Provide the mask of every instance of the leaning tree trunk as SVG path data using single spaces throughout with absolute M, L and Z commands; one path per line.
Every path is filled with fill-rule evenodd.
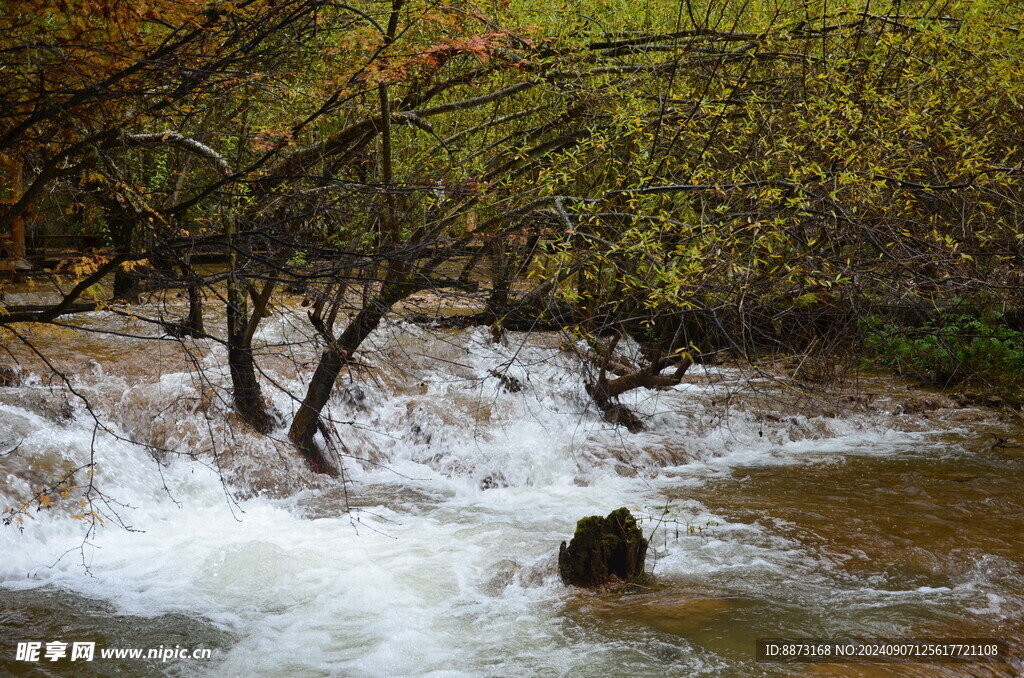
M 384 281 L 382 289 L 369 303 L 365 304 L 340 337 L 335 341 L 330 341 L 319 362 L 289 432 L 290 438 L 315 472 L 336 476 L 340 474 L 340 468 L 315 442 L 315 433 L 322 428 L 321 414 L 329 399 L 340 371 L 348 363 L 352 356 L 390 310 L 392 305 L 412 292 L 413 288 L 404 281 Z
M 413 292 L 412 287 L 406 284 L 406 276 L 402 267 L 391 263 L 378 295 L 363 302 L 362 307 L 339 339 L 333 341 L 334 312 L 320 330 L 328 343 L 289 431 L 290 438 L 315 472 L 331 475 L 340 475 L 341 470 L 336 462 L 317 446 L 315 436 L 318 429 L 324 429 L 321 414 L 329 399 L 338 375 L 354 353 L 390 310 L 392 305 Z M 382 252 L 398 245 L 401 239 L 395 196 L 391 189 L 393 178 L 392 112 L 389 89 L 387 83 L 379 83 L 378 94 L 381 116 L 380 183 L 385 189 L 386 206 L 382 214 L 382 226 L 378 246 Z M 385 45 L 395 39 L 404 0 L 392 0 L 387 29 L 384 33 Z M 335 312 L 343 291 L 339 288 Z

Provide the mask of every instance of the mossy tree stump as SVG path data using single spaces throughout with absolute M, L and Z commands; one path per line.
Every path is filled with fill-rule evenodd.
M 560 575 L 564 584 L 590 588 L 599 587 L 614 581 L 634 581 L 643 575 L 648 542 L 628 509 L 624 507 L 614 511 L 604 518 L 597 516 L 585 517 L 578 521 L 574 536 L 568 545 L 563 541 L 560 548 L 558 563 Z

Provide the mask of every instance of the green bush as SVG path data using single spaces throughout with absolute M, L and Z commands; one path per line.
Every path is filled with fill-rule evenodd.
M 1024 384 L 1024 334 L 1005 325 L 1001 313 L 979 317 L 969 314 L 946 313 L 918 327 L 901 327 L 874 317 L 868 319 L 867 353 L 869 360 L 890 367 L 898 373 L 943 387 L 966 386 L 978 389 L 985 395 L 997 395 L 1014 404 L 1021 404 L 1020 390 Z

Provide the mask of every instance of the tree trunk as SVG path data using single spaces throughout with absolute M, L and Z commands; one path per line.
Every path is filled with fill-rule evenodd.
M 229 282 L 229 291 L 227 308 L 228 322 L 228 361 L 232 382 L 232 389 L 234 409 L 242 419 L 260 433 L 267 434 L 271 429 L 271 420 L 267 411 L 258 382 L 251 346 L 245 331 L 246 326 L 245 297 L 244 291 L 235 289 L 240 283 L 232 278 Z
M 410 294 L 415 289 L 402 281 L 386 281 L 378 294 L 362 308 L 338 340 L 328 344 L 314 373 L 304 398 L 290 428 L 289 436 L 315 472 L 336 475 L 340 474 L 340 467 L 317 446 L 314 438 L 321 425 L 321 412 L 328 402 L 338 375 L 354 353 L 390 310 L 393 304 Z
M 131 214 L 116 205 L 109 213 L 111 218 L 114 222 L 111 229 L 111 233 L 115 248 L 119 254 L 130 255 L 133 245 L 133 230 Z M 138 302 L 139 287 L 136 275 L 118 267 L 114 273 L 113 288 L 112 293 L 113 299 L 133 303 Z
M 257 379 L 255 364 L 252 354 L 247 307 L 247 294 L 243 280 L 237 275 L 237 262 L 235 250 L 231 246 L 234 233 L 234 221 L 230 216 L 226 229 L 229 256 L 228 261 L 229 269 L 226 311 L 227 316 L 228 360 L 231 378 L 234 409 L 242 419 L 260 433 L 267 434 L 271 429 L 271 420 L 266 408 Z
M 231 373 L 234 408 L 241 418 L 259 433 L 266 434 L 270 432 L 272 425 L 257 379 L 254 359 L 249 347 L 238 346 L 233 342 L 229 342 L 229 368 Z
M 194 336 L 205 333 L 202 299 L 200 293 L 198 285 L 190 282 L 187 287 L 187 291 L 189 302 L 189 311 L 186 323 Z
M 328 458 L 325 453 L 316 443 L 314 437 L 321 424 L 320 414 L 329 399 L 338 375 L 348 359 L 336 343 L 331 344 L 323 353 L 312 378 L 305 397 L 294 419 L 288 435 L 314 472 L 336 476 L 340 474 L 340 470 L 334 460 Z
M 626 427 L 630 432 L 635 433 L 644 430 L 643 423 L 635 413 L 617 400 L 618 396 L 636 388 L 659 388 L 671 386 L 678 383 L 692 363 L 690 360 L 680 360 L 671 376 L 659 374 L 667 365 L 659 360 L 642 369 L 630 372 L 609 381 L 607 375 L 611 356 L 609 350 L 609 356 L 605 358 L 596 381 L 586 383 L 585 388 L 603 415 L 604 419 L 610 423 Z

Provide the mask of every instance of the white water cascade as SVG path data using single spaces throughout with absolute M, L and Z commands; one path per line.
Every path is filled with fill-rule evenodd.
M 1024 601 L 1018 542 L 976 541 L 954 554 L 925 542 L 887 546 L 869 507 L 905 479 L 905 492 L 892 494 L 894 505 L 928 484 L 906 469 L 927 469 L 939 479 L 961 472 L 984 480 L 1020 471 L 1020 456 L 982 457 L 970 444 L 990 422 L 975 411 L 951 409 L 931 418 L 906 414 L 883 392 L 858 411 L 788 410 L 771 378 L 748 379 L 735 369 L 695 367 L 689 380 L 672 390 L 633 393 L 626 403 L 641 412 L 648 430 L 634 435 L 604 423 L 586 399 L 576 358 L 560 347 L 561 337 L 510 335 L 496 345 L 485 330 L 443 332 L 398 323 L 377 330 L 361 358 L 367 368 L 343 378 L 329 407 L 347 482 L 312 477 L 284 442 L 295 399 L 263 383 L 282 422 L 268 439 L 227 426 L 226 406 L 183 360 L 175 344 L 108 338 L 112 349 L 70 379 L 74 389 L 93 403 L 107 433 L 65 385 L 37 372 L 19 386 L 0 388 L 0 452 L 18 446 L 0 459 L 2 506 L 15 507 L 63 471 L 95 461 L 95 502 L 105 521 L 88 539 L 78 498 L 89 479 L 81 473 L 70 497 L 0 530 L 0 625 L 6 637 L 0 667 L 14 675 L 34 675 L 12 656 L 15 641 L 96 641 L 98 647 L 211 647 L 210 660 L 122 661 L 122 675 L 421 677 L 534 676 L 729 676 L 804 675 L 754 660 L 754 639 L 767 636 L 876 636 L 967 635 L 1005 627 L 1018 634 Z M 553 557 L 581 517 L 622 507 L 633 509 L 653 543 L 647 561 L 658 588 L 625 597 L 568 590 L 558 581 Z M 861 468 L 896 479 L 864 496 L 828 498 L 822 479 Z M 297 397 L 304 393 L 303 371 L 271 356 L 262 363 L 267 375 Z M 214 386 L 228 382 L 222 349 L 199 345 L 199 364 Z M 988 530 L 983 520 L 937 506 L 931 515 L 957 529 Z M 284 344 L 294 331 L 286 314 L 265 322 L 261 341 Z M 99 659 L 54 675 L 109 675 Z M 152 452 L 137 441 L 177 452 Z M 769 499 L 793 509 L 780 515 Z

